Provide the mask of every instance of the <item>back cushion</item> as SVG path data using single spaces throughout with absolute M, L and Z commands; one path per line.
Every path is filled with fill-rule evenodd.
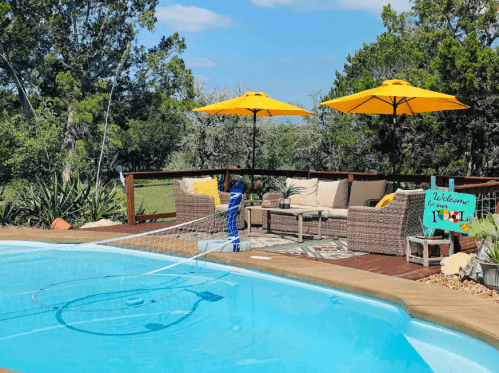
M 290 196 L 291 204 L 298 205 L 313 206 L 317 206 L 316 198 L 317 192 L 318 178 L 302 180 L 300 179 L 286 178 L 286 186 L 294 185 L 295 186 L 304 188 L 300 194 Z
M 352 184 L 350 196 L 350 200 L 348 206 L 363 206 L 365 201 L 371 199 L 375 199 L 380 200 L 385 195 L 387 180 L 371 181 L 356 181 L 354 180 Z
M 348 183 L 347 179 L 342 179 L 344 180 L 332 181 L 333 182 L 319 181 L 318 183 L 317 200 L 317 204 L 324 207 L 346 209 L 348 201 Z
M 195 191 L 194 182 L 199 182 L 208 181 L 212 179 L 209 177 L 205 177 L 203 178 L 186 178 L 182 179 L 184 186 L 184 187 L 188 193 L 195 194 Z

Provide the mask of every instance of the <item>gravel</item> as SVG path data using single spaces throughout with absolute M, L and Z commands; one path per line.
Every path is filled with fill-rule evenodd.
M 466 280 L 461 283 L 459 276 L 457 275 L 446 276 L 441 273 L 439 273 L 418 280 L 416 281 L 447 287 L 452 289 L 469 293 L 478 296 L 482 298 L 491 300 L 499 303 L 499 291 L 490 289 L 481 284 L 475 282 L 470 280 Z

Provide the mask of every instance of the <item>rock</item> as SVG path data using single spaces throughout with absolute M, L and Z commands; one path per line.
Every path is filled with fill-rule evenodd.
M 82 226 L 79 228 L 91 228 L 108 226 L 121 225 L 121 223 L 106 219 L 100 219 L 100 220 L 96 222 L 92 222 L 86 223 Z
M 469 256 L 468 254 L 462 253 L 460 252 L 442 260 L 441 263 L 441 270 L 443 274 L 447 276 L 459 274 L 460 269 L 465 266 L 468 260 Z

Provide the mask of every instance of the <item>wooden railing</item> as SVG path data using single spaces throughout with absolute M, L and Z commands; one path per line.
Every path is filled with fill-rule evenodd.
M 227 192 L 231 175 L 238 175 L 240 176 L 251 175 L 252 169 L 224 168 L 218 169 L 207 169 L 180 171 L 125 172 L 127 196 L 127 212 L 128 224 L 135 225 L 137 221 L 142 221 L 156 219 L 171 218 L 176 216 L 175 212 L 135 215 L 135 197 L 134 184 L 136 180 L 153 179 L 167 179 L 209 175 L 224 175 L 224 188 Z M 277 170 L 273 170 L 255 169 L 255 175 L 263 176 L 311 178 L 317 178 L 325 180 L 335 180 L 347 178 L 350 184 L 355 180 L 392 180 L 392 174 L 379 174 L 352 172 L 305 171 Z M 447 187 L 450 179 L 454 179 L 455 191 L 473 194 L 488 193 L 492 191 L 499 191 L 499 178 L 463 176 L 436 176 L 436 185 L 442 187 Z M 431 176 L 427 175 L 397 175 L 397 183 L 410 183 L 419 184 L 426 183 L 430 184 L 431 180 Z

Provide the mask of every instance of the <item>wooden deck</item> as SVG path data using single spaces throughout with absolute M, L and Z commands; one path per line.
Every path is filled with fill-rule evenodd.
M 389 255 L 369 254 L 351 258 L 334 260 L 303 257 L 299 257 L 304 260 L 314 260 L 367 271 L 406 279 L 414 280 L 440 272 L 440 266 L 424 267 L 420 264 L 408 263 L 404 257 L 398 257 Z M 175 221 L 167 221 L 169 222 L 151 223 L 143 223 L 132 226 L 127 224 L 104 227 L 80 229 L 86 231 L 90 231 L 120 233 L 136 234 L 163 228 L 175 225 Z M 442 248 L 443 254 L 446 255 L 446 250 Z M 280 254 L 290 256 L 292 254 Z

